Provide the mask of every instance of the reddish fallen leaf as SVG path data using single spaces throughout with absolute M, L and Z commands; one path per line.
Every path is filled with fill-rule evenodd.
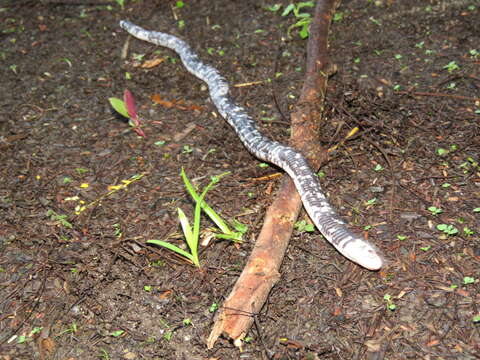
M 156 59 L 146 60 L 146 61 L 142 63 L 141 68 L 145 68 L 149 69 L 154 67 L 158 65 L 164 61 L 166 59 L 162 58 L 154 58 Z
M 40 346 L 42 353 L 46 353 L 46 355 L 50 356 L 54 352 L 56 345 L 55 341 L 52 338 L 48 337 L 49 338 L 45 338 L 40 341 Z
M 287 348 L 292 349 L 300 349 L 304 348 L 304 346 L 301 342 L 289 339 L 281 339 L 281 344 L 286 346 Z
M 431 347 L 435 346 L 439 344 L 439 340 L 438 339 L 434 339 L 430 341 L 426 344 L 426 346 Z
M 155 103 L 160 105 L 166 108 L 176 108 L 180 110 L 189 111 L 201 111 L 204 109 L 200 106 L 195 104 L 191 104 L 191 105 L 186 104 L 184 100 L 173 100 L 171 101 L 162 99 L 160 95 L 159 94 L 155 94 L 151 96 L 151 100 Z
M 413 252 L 412 251 L 409 255 L 409 257 L 411 261 L 412 262 L 416 262 L 416 254 Z
M 157 94 L 155 94 L 151 96 L 151 100 L 155 103 L 167 108 L 171 108 L 175 106 L 176 105 L 172 102 L 164 100 Z
M 165 291 L 158 296 L 161 299 L 166 299 L 170 297 L 172 293 L 172 290 L 169 290 Z
M 456 289 L 456 293 L 460 295 L 465 297 L 469 297 L 471 296 L 469 292 L 465 290 L 461 289 Z

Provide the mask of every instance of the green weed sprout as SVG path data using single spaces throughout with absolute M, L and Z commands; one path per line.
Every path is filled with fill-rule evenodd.
M 246 226 L 242 224 L 237 221 L 234 221 L 234 226 L 237 232 L 231 230 L 225 221 L 203 200 L 200 205 L 202 209 L 205 213 L 215 224 L 219 228 L 221 232 L 216 234 L 217 238 L 232 240 L 238 242 L 242 240 L 242 236 L 247 230 Z M 186 175 L 182 167 L 181 176 L 187 190 L 192 197 L 196 203 L 199 203 L 200 197 Z M 204 191 L 210 190 L 215 184 L 219 182 L 222 177 L 229 174 L 229 172 L 226 172 L 219 175 L 211 177 L 211 181 L 207 186 Z
M 458 233 L 458 229 L 452 225 L 444 224 L 439 224 L 435 227 L 439 230 L 443 232 L 448 235 L 452 236 L 457 234 Z
M 385 302 L 386 300 L 387 307 L 390 311 L 394 311 L 396 309 L 396 305 L 394 303 L 392 299 L 392 296 L 388 294 L 385 294 L 384 297 Z
M 200 220 L 201 210 L 203 210 L 222 232 L 222 234 L 216 234 L 217 238 L 230 239 L 234 241 L 241 241 L 242 234 L 247 230 L 237 224 L 244 225 L 239 223 L 235 224 L 237 232 L 232 231 L 225 222 L 204 200 L 206 194 L 215 184 L 219 182 L 220 178 L 230 173 L 228 172 L 224 173 L 217 176 L 213 176 L 210 183 L 205 187 L 199 196 L 187 176 L 182 167 L 181 176 L 187 190 L 196 203 L 195 208 L 193 230 L 188 219 L 181 208 L 177 208 L 179 218 L 190 253 L 168 242 L 160 240 L 148 240 L 147 243 L 161 246 L 175 252 L 191 261 L 195 266 L 200 267 L 198 256 L 198 248 L 200 228 Z
M 300 10 L 305 7 L 314 7 L 315 5 L 313 1 L 306 1 L 297 3 L 296 4 L 292 3 L 285 7 L 284 11 L 282 12 L 281 16 L 284 17 L 292 13 L 298 21 L 292 25 L 288 28 L 287 33 L 290 38 L 291 31 L 295 28 L 300 28 L 299 34 L 302 39 L 309 38 L 309 26 L 312 21 L 311 15 L 308 13 L 301 13 Z M 270 8 L 271 11 L 275 9 L 275 11 L 279 9 L 279 7 L 274 8 Z

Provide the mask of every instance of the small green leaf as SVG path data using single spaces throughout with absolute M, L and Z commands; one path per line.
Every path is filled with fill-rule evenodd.
M 289 4 L 284 10 L 281 15 L 283 17 L 287 16 L 290 13 L 295 9 L 295 5 L 292 3 L 293 4 Z
M 442 156 L 446 155 L 448 152 L 449 151 L 443 148 L 437 148 L 436 151 L 437 155 Z
M 429 208 L 428 206 L 428 210 L 433 214 L 431 215 L 437 215 L 442 213 L 443 211 L 443 210 L 438 208 L 434 206 L 430 206 Z
M 463 278 L 463 284 L 466 285 L 471 284 L 475 282 L 475 278 L 466 276 L 466 277 Z
M 117 337 L 121 336 L 124 332 L 124 330 L 117 330 L 113 332 L 112 331 L 111 336 L 116 337 Z
M 126 118 L 129 118 L 128 112 L 125 105 L 124 101 L 118 98 L 111 97 L 110 99 L 109 97 L 109 101 L 113 109 Z
M 26 341 L 27 337 L 24 335 L 20 335 L 18 338 L 17 342 L 19 343 L 17 344 L 22 344 Z
M 281 7 L 283 5 L 279 4 L 273 4 L 275 5 L 267 6 L 266 9 L 272 12 L 274 12 L 278 11 Z

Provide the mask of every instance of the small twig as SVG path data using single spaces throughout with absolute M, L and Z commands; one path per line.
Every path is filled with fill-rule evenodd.
M 480 97 L 475 98 L 458 95 L 442 93 L 421 92 L 401 91 L 397 91 L 397 93 L 410 95 L 415 96 L 422 96 L 441 97 L 445 97 L 462 100 L 473 101 L 480 101 Z

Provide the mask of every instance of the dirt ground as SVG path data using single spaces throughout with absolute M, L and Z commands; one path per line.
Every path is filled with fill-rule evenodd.
M 0 0 L 0 250 L 0 360 L 13 359 L 480 359 L 480 0 L 349 0 L 340 5 L 331 28 L 331 55 L 339 70 L 329 81 L 325 114 L 327 123 L 320 136 L 325 149 L 341 142 L 353 127 L 361 131 L 333 152 L 320 174 L 332 203 L 356 230 L 365 234 L 385 255 L 388 265 L 379 272 L 367 271 L 343 258 L 315 232 L 295 231 L 281 269 L 282 276 L 256 320 L 241 353 L 228 339 L 220 339 L 211 351 L 205 345 L 217 308 L 228 294 L 245 264 L 279 180 L 259 180 L 280 170 L 263 165 L 243 148 L 232 130 L 215 111 L 204 84 L 186 72 L 174 52 L 131 38 L 119 28 L 118 21 L 126 18 L 146 28 L 173 33 L 188 41 L 204 60 L 218 68 L 232 84 L 250 85 L 232 88 L 233 95 L 257 120 L 263 132 L 284 143 L 289 139 L 289 114 L 298 99 L 304 76 L 306 43 L 293 28 L 289 38 L 287 29 L 298 20 L 293 15 L 281 16 L 289 1 L 274 0 L 283 7 L 274 12 L 269 1 L 186 0 L 183 8 L 174 1 L 125 0 L 124 10 L 116 1 Z M 200 251 L 201 270 L 165 249 L 145 243 L 150 239 L 160 239 L 179 245 L 184 244 L 176 207 L 181 207 L 191 219 L 194 206 L 179 176 L 182 166 L 197 186 L 205 186 L 213 175 L 230 171 L 207 195 L 207 202 L 227 220 L 236 219 L 249 227 L 242 244 L 216 238 Z M 147 138 L 140 137 L 109 107 L 109 97 L 121 97 L 126 87 L 134 94 Z M 213 225 L 206 218 L 202 219 L 202 231 Z

